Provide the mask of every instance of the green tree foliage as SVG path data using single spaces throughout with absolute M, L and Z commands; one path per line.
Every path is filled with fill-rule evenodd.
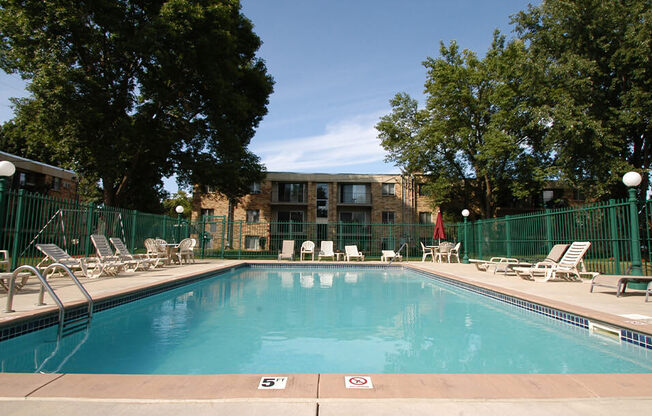
M 493 43 L 485 58 L 479 59 L 474 52 L 467 50 L 461 51 L 454 41 L 447 48 L 442 42 L 439 58 L 429 58 L 423 63 L 428 72 L 425 88 L 427 99 L 426 108 L 420 110 L 416 101 L 405 94 L 398 94 L 391 102 L 393 110 L 391 114 L 383 117 L 376 127 L 383 146 L 389 153 L 388 159 L 409 172 L 425 172 L 431 179 L 428 189 L 436 206 L 472 198 L 483 202 L 479 208 L 483 216 L 494 216 L 497 207 L 507 203 L 514 198 L 527 198 L 539 189 L 543 174 L 536 162 L 541 158 L 539 139 L 540 127 L 536 121 L 536 115 L 530 112 L 527 92 L 533 84 L 522 74 L 528 70 L 523 43 L 517 42 L 505 43 L 505 38 L 496 31 Z
M 652 127 L 652 0 L 545 0 L 539 7 L 532 6 L 513 17 L 517 32 L 528 45 L 531 58 L 544 77 L 536 90 L 541 104 L 536 109 L 547 123 L 546 144 L 554 160 L 555 174 L 596 197 L 613 197 L 615 189 L 624 192 L 621 182 L 622 174 L 635 168 L 644 174 L 644 182 L 640 188 L 642 192 L 649 188 L 650 150 Z
M 254 55 L 262 43 L 254 32 L 250 21 L 241 14 L 239 0 L 170 0 L 166 1 L 100 0 L 81 2 L 69 0 L 0 0 L 0 67 L 8 72 L 19 72 L 28 82 L 29 98 L 15 101 L 16 115 L 11 136 L 24 138 L 24 152 L 43 152 L 83 175 L 101 180 L 104 204 L 149 210 L 163 195 L 161 178 L 176 172 L 182 184 L 198 183 L 213 186 L 235 199 L 244 194 L 240 182 L 251 182 L 259 178 L 263 169 L 257 157 L 246 150 L 255 129 L 264 115 L 273 84 L 263 62 Z M 247 165 L 245 172 L 233 167 Z
M 169 198 L 163 201 L 164 213 L 169 216 L 176 218 L 178 214 L 176 211 L 176 206 L 184 206 L 184 211 L 181 218 L 190 219 L 191 215 L 192 207 L 192 201 L 190 197 L 187 193 L 182 190 L 180 190 Z

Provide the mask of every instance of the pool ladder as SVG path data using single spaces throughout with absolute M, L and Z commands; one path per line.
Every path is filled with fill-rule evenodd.
M 406 247 L 406 260 L 407 262 L 408 244 L 407 242 L 404 242 L 400 247 L 397 252 L 396 254 L 399 256 L 404 247 L 405 249 Z M 389 260 L 388 265 L 392 265 L 391 264 L 396 257 L 393 257 Z
M 45 291 L 47 291 L 57 305 L 59 312 L 59 316 L 58 339 L 77 332 L 87 329 L 91 321 L 93 310 L 93 300 L 89 294 L 75 275 L 66 265 L 59 263 L 53 263 L 43 270 L 43 273 L 33 266 L 29 265 L 24 265 L 15 269 L 9 280 L 9 290 L 7 298 L 7 303 L 4 312 L 14 312 L 13 308 L 13 299 L 15 291 L 15 281 L 21 272 L 30 272 L 36 276 L 41 282 L 37 306 L 45 305 L 44 298 Z M 68 274 L 87 300 L 87 308 L 86 310 L 71 317 L 66 317 L 64 305 L 44 276 L 58 269 L 62 270 Z

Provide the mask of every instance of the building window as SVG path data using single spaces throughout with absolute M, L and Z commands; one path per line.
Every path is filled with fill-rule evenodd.
M 421 196 L 426 196 L 428 195 L 426 187 L 426 184 L 419 184 L 417 185 L 418 191 L 418 195 Z
M 27 182 L 27 177 L 26 173 L 22 172 L 19 175 L 19 185 L 21 188 L 25 187 L 25 186 Z
M 385 224 L 391 224 L 395 223 L 395 212 L 391 211 L 383 211 L 382 214 L 382 223 Z
M 391 183 L 383 183 L 382 186 L 382 195 L 385 196 L 391 196 L 395 195 L 395 184 Z
M 364 224 L 369 223 L 369 213 L 365 211 L 348 211 L 340 212 L 339 217 L 339 221 L 345 223 L 355 223 Z
M 204 185 L 204 192 L 207 193 L 211 193 L 215 192 L 215 188 L 212 186 L 208 185 Z
M 316 187 L 316 218 L 328 218 L 328 196 L 329 198 L 328 183 L 319 183 Z
M 212 218 L 214 215 L 214 210 L 212 209 L 201 209 L 200 212 L 202 218 L 207 216 L 206 220 L 210 221 L 208 224 L 208 232 L 212 233 L 216 233 L 217 231 L 217 224 L 213 221 L 216 221 Z
M 432 213 L 430 212 L 419 212 L 419 223 L 422 224 L 432 224 Z
M 258 236 L 245 236 L 245 249 L 250 250 L 259 250 L 260 248 L 260 237 Z
M 340 203 L 357 204 L 369 204 L 371 201 L 371 196 L 369 190 L 369 185 L 365 184 L 344 184 L 340 186 Z
M 52 186 L 53 190 L 58 191 L 60 190 L 61 186 L 61 179 L 57 177 L 53 177 Z
M 250 194 L 260 194 L 261 192 L 261 185 L 259 182 L 255 182 L 250 185 Z
M 246 213 L 246 222 L 249 223 L 258 223 L 260 220 L 260 210 L 256 209 L 254 210 L 247 210 Z
M 305 202 L 305 184 L 301 183 L 278 183 L 277 188 L 277 202 L 294 202 L 301 203 Z

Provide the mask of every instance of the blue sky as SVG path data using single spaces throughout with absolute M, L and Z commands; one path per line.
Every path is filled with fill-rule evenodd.
M 440 41 L 456 40 L 461 48 L 468 48 L 483 56 L 490 45 L 495 28 L 511 37 L 510 15 L 527 8 L 529 1 L 517 0 L 472 1 L 408 0 L 242 0 L 242 12 L 253 22 L 255 31 L 264 43 L 258 55 L 265 60 L 269 72 L 275 79 L 275 93 L 270 97 L 269 112 L 260 125 L 250 147 L 253 152 L 259 155 L 269 171 L 341 173 L 396 173 L 398 168 L 383 162 L 385 155 L 374 127 L 381 116 L 390 113 L 389 100 L 398 92 L 406 92 L 422 102 L 425 71 L 421 63 L 428 57 L 438 57 Z M 2 74 L 0 78 L 0 122 L 12 118 L 8 97 L 24 95 L 23 84 L 19 77 Z M 167 180 L 166 189 L 176 191 L 175 181 Z

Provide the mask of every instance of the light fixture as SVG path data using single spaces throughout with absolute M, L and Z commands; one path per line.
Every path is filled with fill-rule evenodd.
M 464 217 L 468 217 L 470 215 L 470 211 L 468 209 L 464 209 L 462 212 L 462 214 Z
M 182 205 L 178 205 L 175 209 L 176 213 L 180 215 L 184 212 L 184 207 Z
M 642 177 L 638 172 L 630 171 L 625 174 L 622 179 L 623 183 L 628 187 L 633 187 L 637 186 L 641 183 L 642 179 Z
M 12 162 L 8 161 L 0 161 L 0 176 L 8 177 L 12 176 L 15 172 L 15 166 Z

